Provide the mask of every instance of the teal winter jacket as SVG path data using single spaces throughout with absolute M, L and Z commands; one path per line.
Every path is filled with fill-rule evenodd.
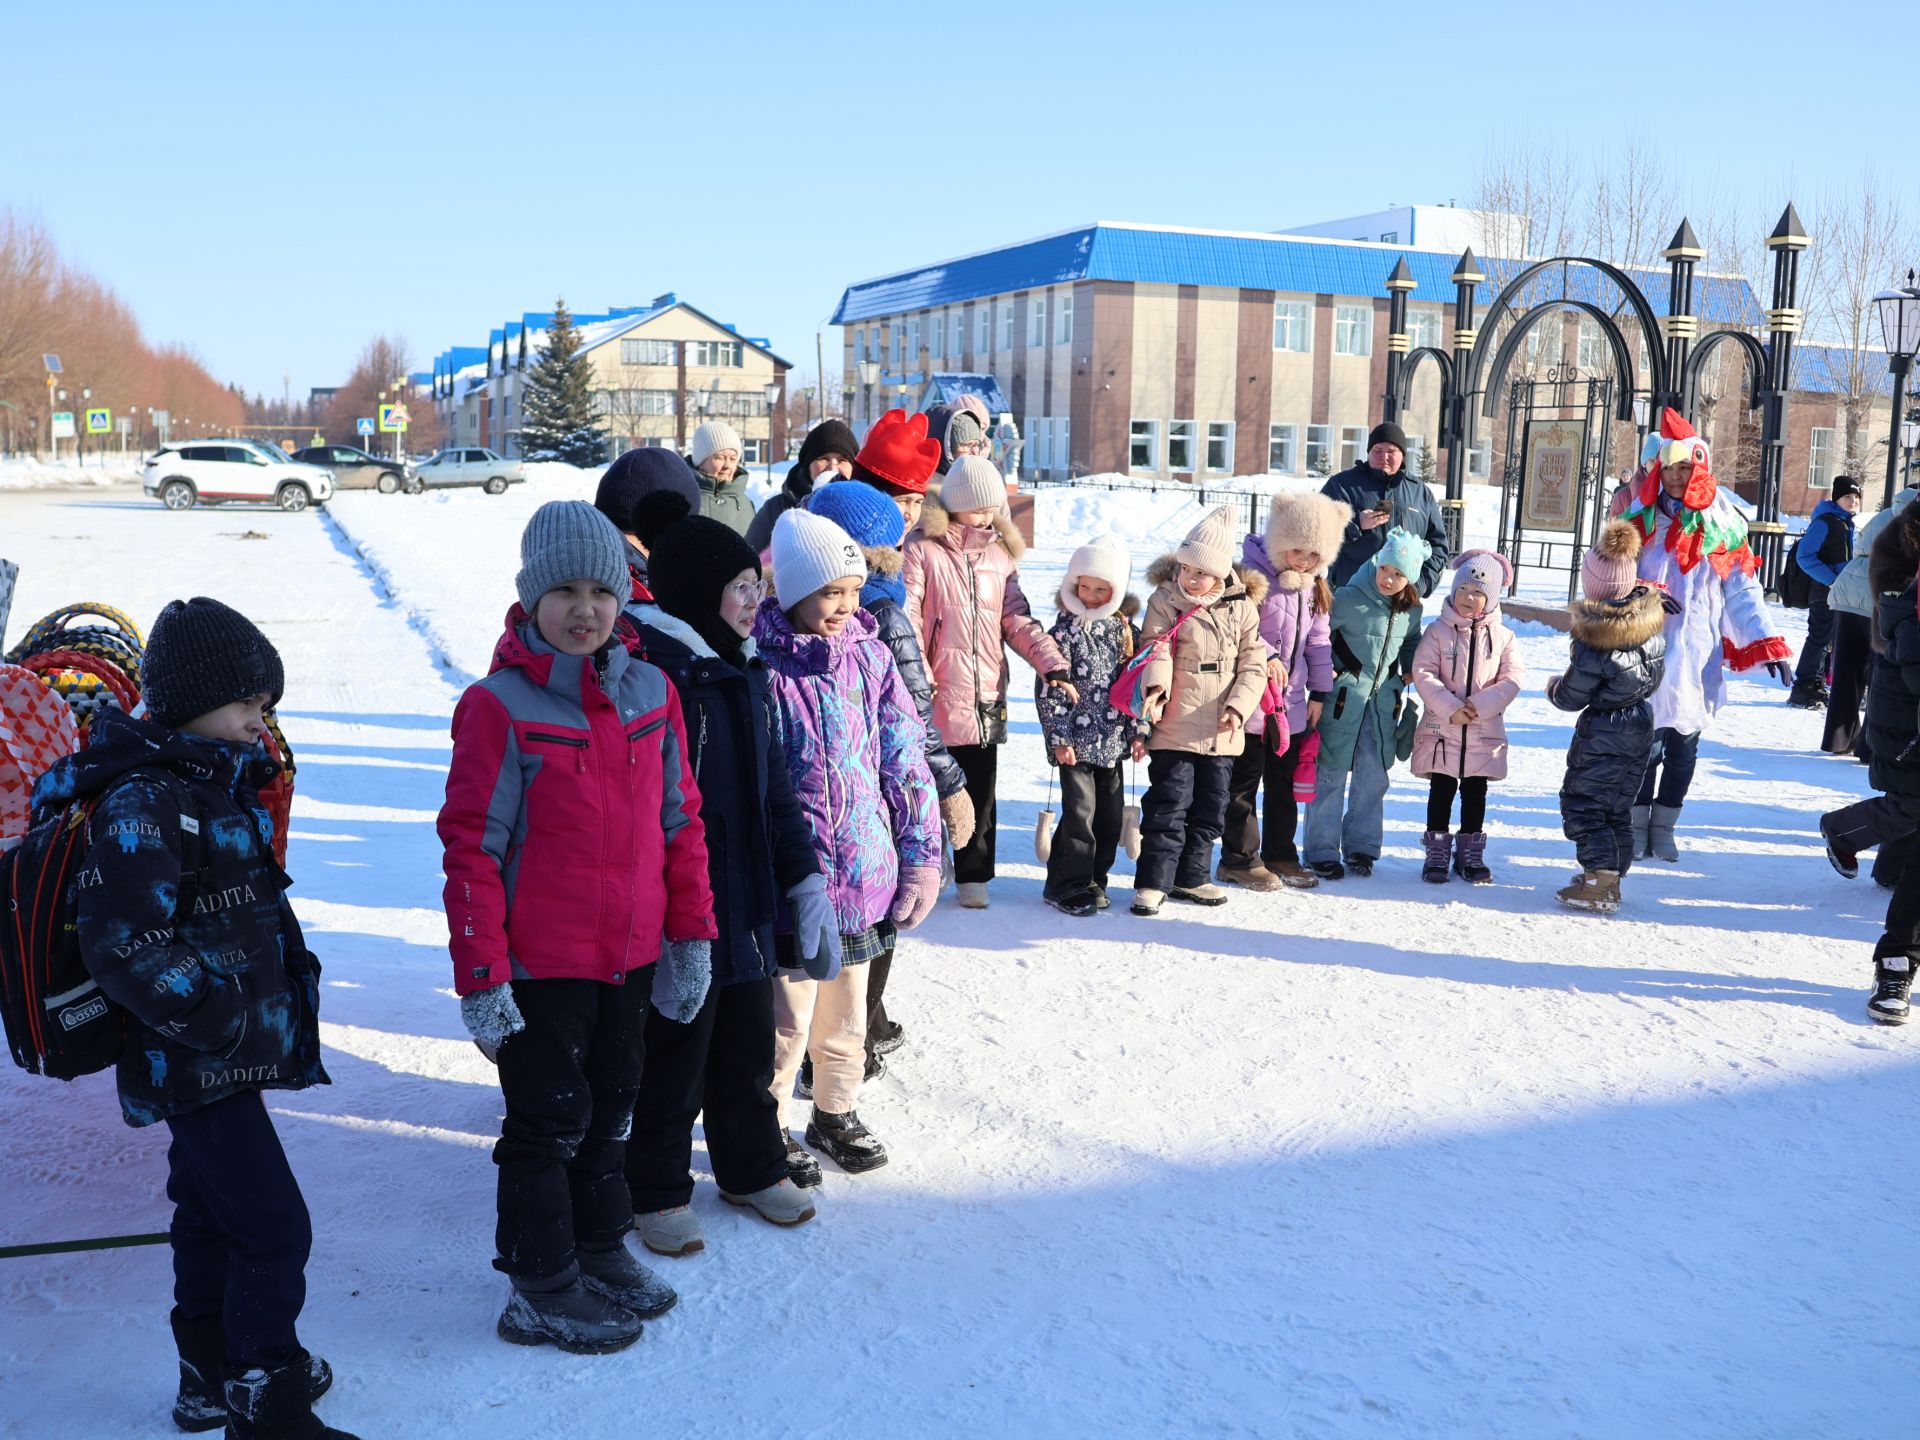
M 1379 753 L 1389 770 L 1393 766 L 1399 709 L 1422 629 L 1422 610 L 1418 607 L 1396 612 L 1389 598 L 1380 594 L 1375 583 L 1376 559 L 1368 559 L 1336 593 L 1330 616 L 1335 673 L 1332 690 L 1323 708 L 1319 731 L 1321 738 L 1319 765 L 1339 770 L 1351 769 L 1362 724 L 1373 724 Z

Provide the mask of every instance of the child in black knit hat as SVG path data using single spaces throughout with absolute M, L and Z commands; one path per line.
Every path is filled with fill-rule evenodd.
M 174 1421 L 186 1431 L 225 1427 L 238 1440 L 353 1440 L 313 1418 L 311 1403 L 332 1384 L 328 1365 L 302 1348 L 296 1333 L 311 1239 L 309 1214 L 260 1092 L 329 1083 L 320 1059 L 317 1014 L 319 968 L 282 893 L 289 882 L 270 851 L 271 825 L 258 793 L 279 772 L 260 744 L 285 682 L 280 657 L 257 626 L 217 600 L 171 602 L 154 623 L 143 660 L 144 718 L 104 709 L 93 720 L 88 747 L 51 767 L 35 789 L 35 811 L 81 802 L 91 806 L 75 921 L 80 952 L 99 989 L 127 1014 L 127 1036 L 116 1073 L 123 1114 L 130 1126 L 167 1125 L 175 1304 L 170 1317 L 181 1365 Z
M 651 580 L 656 602 L 628 607 L 650 660 L 669 676 L 682 698 L 691 763 L 701 796 L 718 938 L 712 944 L 712 979 L 704 1002 L 686 1024 L 654 1013 L 647 1018 L 645 1066 L 625 1154 L 637 1235 L 653 1252 L 676 1257 L 704 1249 L 703 1233 L 690 1204 L 695 1185 L 689 1172 L 693 1119 L 703 1111 L 707 1153 L 721 1197 L 777 1225 L 795 1226 L 813 1218 L 817 1163 L 784 1133 L 767 1081 L 774 1068 L 776 962 L 773 929 L 777 908 L 785 904 L 800 930 L 837 949 L 838 929 L 804 815 L 793 794 L 766 672 L 749 634 L 764 591 L 759 556 L 739 534 L 716 520 L 696 516 L 662 528 L 653 538 Z

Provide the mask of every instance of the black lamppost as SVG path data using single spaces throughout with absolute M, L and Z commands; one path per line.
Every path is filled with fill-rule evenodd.
M 1789 388 L 1793 342 L 1805 319 L 1796 302 L 1800 253 L 1811 244 L 1794 206 L 1790 202 L 1765 244 L 1775 254 L 1771 305 L 1766 313 L 1767 340 L 1757 512 L 1749 531 L 1757 538 L 1764 583 L 1771 588 L 1778 578 L 1786 529 L 1780 520 L 1782 477 L 1786 431 L 1785 403 Z
M 1661 257 L 1670 263 L 1670 282 L 1668 310 L 1660 322 L 1667 355 L 1668 395 L 1654 397 L 1657 406 L 1670 406 L 1685 413 L 1691 397 L 1685 394 L 1685 378 L 1689 352 L 1699 333 L 1699 319 L 1693 313 L 1694 269 L 1705 254 L 1687 219 L 1683 219 Z
M 1383 420 L 1395 423 L 1399 420 L 1400 375 L 1411 347 L 1406 325 L 1408 296 L 1417 283 L 1412 276 L 1404 256 L 1401 256 L 1384 284 L 1389 291 L 1389 329 L 1385 392 L 1383 396 Z
M 1476 286 L 1487 278 L 1470 247 L 1464 251 L 1450 277 L 1456 286 L 1453 347 L 1455 381 L 1448 415 L 1442 417 L 1449 439 L 1444 507 L 1450 548 L 1457 556 L 1463 545 L 1466 475 L 1473 439 L 1473 415 L 1471 399 L 1465 392 L 1471 357 L 1478 336 L 1474 327 Z
M 1920 353 L 1920 288 L 1914 287 L 1915 272 L 1910 268 L 1906 287 L 1879 292 L 1873 301 L 1879 312 L 1884 344 L 1890 359 L 1890 369 L 1894 378 L 1883 507 L 1891 507 L 1900 468 L 1901 423 L 1909 379 L 1916 353 Z

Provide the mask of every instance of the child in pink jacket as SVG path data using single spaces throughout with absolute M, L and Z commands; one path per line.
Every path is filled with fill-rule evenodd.
M 1422 878 L 1431 883 L 1446 883 L 1451 867 L 1473 884 L 1491 883 L 1493 876 L 1485 864 L 1484 820 L 1488 781 L 1507 776 L 1507 742 L 1502 714 L 1518 693 L 1524 669 L 1514 637 L 1501 615 L 1500 598 L 1512 582 L 1512 568 L 1503 554 L 1473 549 L 1455 559 L 1452 593 L 1418 643 L 1412 674 L 1424 711 L 1413 738 L 1412 771 L 1430 779 Z M 1456 794 L 1461 804 L 1458 837 L 1448 833 Z
M 941 485 L 940 503 L 926 502 L 919 529 L 906 540 L 903 569 L 907 615 L 917 634 L 933 686 L 933 722 L 965 775 L 976 821 L 970 843 L 955 848 L 954 871 L 962 907 L 987 908 L 987 885 L 995 874 L 997 748 L 1006 742 L 1009 668 L 1005 653 L 1009 646 L 1075 705 L 1080 697 L 1069 681 L 1067 659 L 1032 614 L 1018 580 L 1017 562 L 1025 546 L 1008 513 L 1005 480 L 988 461 L 967 455 L 954 460 Z

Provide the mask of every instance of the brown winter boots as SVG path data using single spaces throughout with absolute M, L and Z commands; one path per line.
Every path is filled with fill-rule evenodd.
M 1620 872 L 1612 870 L 1585 870 L 1569 884 L 1557 891 L 1557 899 L 1571 908 L 1609 914 L 1614 913 L 1620 906 Z

